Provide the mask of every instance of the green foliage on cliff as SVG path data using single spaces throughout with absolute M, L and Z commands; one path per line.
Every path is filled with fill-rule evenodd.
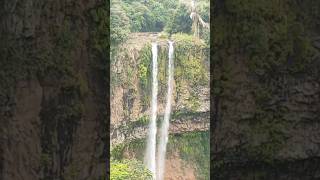
M 150 45 L 146 45 L 140 52 L 138 70 L 138 76 L 140 80 L 141 85 L 143 88 L 147 88 L 149 84 L 150 80 L 152 65 L 152 58 L 151 47 Z
M 152 180 L 152 175 L 150 171 L 146 169 L 144 165 L 140 162 L 135 160 L 127 160 L 119 161 L 111 160 L 110 165 L 110 179 L 113 180 L 125 180 L 123 179 L 130 180 Z
M 179 33 L 171 36 L 174 42 L 175 50 L 174 56 L 175 68 L 174 77 L 176 85 L 176 91 L 178 96 L 182 95 L 185 90 L 190 91 L 189 100 L 190 108 L 195 111 L 200 105 L 196 89 L 202 86 L 207 87 L 209 83 L 209 56 L 207 46 L 204 41 L 193 37 L 192 35 Z M 147 45 L 139 52 L 138 65 L 138 77 L 140 82 L 141 92 L 143 95 L 143 105 L 148 106 L 150 102 L 151 79 L 152 77 L 151 70 L 152 72 L 152 59 L 151 46 Z M 161 44 L 159 44 L 158 55 L 158 80 L 160 97 L 165 97 L 165 94 L 167 86 L 167 71 L 168 47 Z
M 121 160 L 123 157 L 123 153 L 125 149 L 123 148 L 125 148 L 125 144 L 121 144 L 117 145 L 111 148 L 110 154 L 110 158 L 111 157 L 115 160 Z
M 192 110 L 197 110 L 200 105 L 199 96 L 199 92 L 196 90 L 202 87 L 208 87 L 209 83 L 209 56 L 206 44 L 201 40 L 197 39 L 190 35 L 184 34 L 174 34 L 172 37 L 175 43 L 175 72 L 174 76 L 176 85 L 176 91 L 178 98 L 184 96 L 184 92 L 188 89 L 189 93 L 188 98 L 189 103 L 188 107 Z
M 151 47 L 152 46 L 148 45 L 141 50 L 139 54 L 140 54 L 138 61 L 139 61 L 138 68 L 138 76 L 140 84 L 141 90 L 143 97 L 142 101 L 143 105 L 147 106 L 150 102 L 150 98 L 151 94 L 149 90 L 151 90 L 151 79 L 152 73 L 151 75 L 152 67 L 152 58 Z
M 130 133 L 137 128 L 142 127 L 146 127 L 149 123 L 150 117 L 148 115 L 144 115 L 140 117 L 136 120 L 127 122 L 126 123 L 119 126 L 118 128 L 123 129 L 121 130 L 126 130 L 126 132 Z
M 208 72 L 208 67 L 205 66 L 209 61 L 209 55 L 205 48 L 205 44 L 197 39 L 190 35 L 182 34 L 176 34 L 172 36 L 175 43 L 175 78 L 177 79 L 177 83 L 179 83 L 179 80 L 184 79 L 188 81 L 191 86 L 205 85 L 209 81 Z
M 168 145 L 168 154 L 173 153 L 177 151 L 185 162 L 186 164 L 190 164 L 194 166 L 196 169 L 196 173 L 197 179 L 202 180 L 204 180 L 209 179 L 210 167 L 209 169 L 210 163 L 210 147 L 209 132 L 189 132 L 191 133 L 187 133 L 175 135 L 170 136 L 170 139 Z
M 197 179 L 204 180 L 209 178 L 210 153 L 209 152 L 210 147 L 209 138 L 209 132 L 189 132 L 191 133 L 178 134 L 174 135 L 170 135 L 167 148 L 167 158 L 171 158 L 169 156 L 177 152 L 183 161 L 184 165 L 190 165 L 195 168 L 195 172 Z M 116 157 L 117 160 L 123 160 L 125 152 L 129 153 L 137 159 L 143 160 L 146 146 L 146 139 L 135 139 L 133 141 L 118 145 L 112 150 L 111 157 Z

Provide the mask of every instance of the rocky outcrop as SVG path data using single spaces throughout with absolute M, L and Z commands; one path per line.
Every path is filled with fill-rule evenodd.
M 188 113 L 180 114 L 176 117 L 173 117 L 170 119 L 169 134 L 180 134 L 189 132 L 208 131 L 210 126 L 209 121 L 210 121 L 209 112 L 200 112 L 196 113 Z M 123 122 L 124 124 L 115 129 L 112 130 L 110 136 L 111 146 L 115 146 L 123 143 L 127 143 L 133 140 L 140 139 L 144 139 L 147 137 L 148 129 L 148 121 L 141 124 L 136 123 L 138 122 L 133 122 L 129 123 Z M 163 114 L 158 117 L 158 124 L 162 124 L 161 123 L 163 119 Z
M 107 81 L 103 78 L 107 76 L 105 64 L 108 60 L 96 48 L 100 42 L 96 43 L 95 39 L 103 40 L 102 34 L 107 33 L 105 28 L 102 33 L 99 28 L 103 21 L 98 19 L 102 12 L 109 10 L 103 1 L 97 0 L 42 1 L 36 0 L 5 0 L 0 3 L 0 67 L 0 149 L 0 179 L 8 180 L 37 179 L 97 179 L 105 176 L 106 148 L 107 93 L 106 88 Z
M 151 42 L 156 40 L 158 35 L 157 33 L 130 33 L 128 40 L 116 48 L 119 48 L 114 52 L 112 52 L 111 71 L 111 129 L 115 126 L 117 126 L 123 122 L 121 121 L 132 121 L 139 118 L 143 114 L 149 111 L 150 106 L 146 104 L 147 96 L 150 96 L 149 89 L 144 89 L 141 87 L 139 71 L 139 65 L 141 62 L 142 56 L 147 56 L 151 54 L 151 52 L 147 52 L 146 54 L 143 54 L 147 47 L 151 45 Z M 160 45 L 161 44 L 163 45 L 159 48 L 165 48 L 165 44 L 166 40 L 158 40 Z M 160 108 L 163 109 L 163 103 L 160 103 Z M 160 61 L 163 63 L 166 61 L 162 60 Z

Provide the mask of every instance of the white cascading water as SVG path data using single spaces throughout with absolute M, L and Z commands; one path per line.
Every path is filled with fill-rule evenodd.
M 151 111 L 151 120 L 149 124 L 149 128 L 147 144 L 146 155 L 144 161 L 147 167 L 151 172 L 155 180 L 156 174 L 156 136 L 157 128 L 156 124 L 157 112 L 157 103 L 158 85 L 158 81 L 157 77 L 158 71 L 158 65 L 157 58 L 158 54 L 157 43 L 152 43 L 152 90 Z
M 158 146 L 158 151 L 157 158 L 158 156 L 157 173 L 157 180 L 163 180 L 164 173 L 165 167 L 166 145 L 167 146 L 169 131 L 169 122 L 171 110 L 173 85 L 173 78 L 174 68 L 173 57 L 174 51 L 173 42 L 169 40 L 169 52 L 168 73 L 168 87 L 165 111 L 164 119 L 162 123 L 161 130 L 160 138 Z

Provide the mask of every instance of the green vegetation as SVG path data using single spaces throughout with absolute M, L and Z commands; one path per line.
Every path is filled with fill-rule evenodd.
M 110 31 L 111 43 L 113 44 L 117 44 L 124 41 L 127 37 L 130 32 L 130 25 L 129 18 L 125 12 L 120 2 L 121 1 L 113 0 L 111 1 L 112 7 L 111 5 L 110 22 Z
M 146 45 L 140 52 L 138 70 L 138 75 L 140 82 L 140 86 L 143 91 L 142 90 L 143 96 L 143 97 L 142 101 L 145 106 L 149 105 L 150 101 L 150 97 L 151 93 L 149 93 L 151 89 L 151 75 L 152 63 L 150 59 L 152 58 L 151 50 L 151 46 L 150 45 Z
M 152 65 L 151 58 L 152 60 L 151 45 L 147 45 L 139 52 L 139 56 L 138 61 L 139 62 L 138 69 L 138 75 L 140 83 L 140 89 L 143 96 L 142 102 L 144 106 L 148 106 L 150 104 L 151 88 L 151 80 L 152 76 L 151 75 Z M 166 61 L 168 57 L 167 56 L 167 48 L 162 46 L 158 49 L 158 73 L 159 93 L 161 93 L 157 96 L 162 96 L 165 91 L 166 85 L 167 87 L 166 78 L 166 65 L 167 67 Z
M 175 52 L 175 72 L 176 92 L 178 97 L 182 96 L 187 87 L 190 93 L 188 97 L 188 106 L 189 110 L 193 110 L 193 111 L 197 110 L 200 105 L 199 97 L 198 94 L 197 89 L 202 86 L 207 87 L 209 83 L 209 67 L 207 66 L 209 63 L 209 53 L 206 48 L 206 44 L 202 41 L 193 37 L 194 36 L 183 34 L 176 34 L 172 37 L 176 43 Z
M 184 4 L 179 4 L 176 10 L 173 14 L 170 15 L 170 18 L 166 27 L 165 26 L 165 31 L 170 34 L 181 33 L 191 33 L 192 21 L 192 20 L 190 17 L 190 7 L 189 7 Z M 209 11 L 210 10 L 206 11 L 209 12 Z M 182 22 L 184 23 L 181 23 Z
M 171 0 L 164 0 L 163 2 L 159 2 L 155 0 L 147 0 L 149 1 L 141 0 L 124 0 L 123 3 L 124 9 L 126 9 L 126 11 L 131 20 L 131 31 L 134 32 L 158 32 L 162 30 L 165 25 L 165 23 L 168 19 L 169 14 L 173 11 L 172 6 L 176 6 L 176 2 Z
M 138 159 L 142 161 L 144 159 L 146 148 L 146 139 L 136 139 L 132 141 L 127 143 L 126 145 L 127 149 L 128 152 L 132 152 L 134 155 L 136 159 Z
M 209 61 L 209 55 L 207 50 L 205 44 L 197 39 L 190 35 L 181 34 L 177 34 L 172 37 L 176 43 L 175 54 L 175 73 L 176 81 L 179 82 L 180 78 L 184 79 L 193 86 L 201 85 L 205 85 L 208 81 L 209 77 L 208 76 L 208 67 L 205 66 Z
M 146 115 L 144 115 L 142 116 L 136 120 L 135 121 L 131 121 L 127 122 L 124 124 L 118 127 L 121 129 L 124 129 L 128 130 L 129 133 L 132 129 L 133 130 L 138 127 L 143 127 L 148 125 L 150 117 Z
M 192 21 L 190 17 L 191 9 L 190 4 L 185 2 L 174 0 L 164 0 L 160 2 L 155 0 L 112 0 L 111 3 L 112 4 L 111 11 L 111 41 L 113 44 L 115 46 L 120 43 L 125 41 L 130 32 L 160 32 L 162 31 L 170 34 L 181 33 L 185 33 L 190 34 L 191 32 Z M 205 22 L 209 22 L 209 14 L 210 4 L 209 0 L 197 0 L 197 10 L 199 14 Z M 208 41 L 206 41 L 208 44 L 209 36 L 209 31 L 203 30 L 201 36 Z
M 125 148 L 125 144 L 119 144 L 112 148 L 110 154 L 113 159 L 117 160 L 121 160 L 123 156 L 123 153 L 125 149 L 123 148 Z
M 168 143 L 168 151 L 167 156 L 170 157 L 171 153 L 178 152 L 185 165 L 191 165 L 195 167 L 197 179 L 203 180 L 208 179 L 209 175 L 209 170 L 210 160 L 209 156 L 210 156 L 209 150 L 210 146 L 209 141 L 209 132 L 192 132 L 176 135 L 170 135 Z M 146 144 L 145 139 L 137 139 L 130 142 L 126 142 L 125 144 L 121 144 L 112 149 L 111 154 L 112 157 L 116 157 L 117 160 L 122 160 L 124 152 L 129 152 L 133 154 L 135 159 L 143 160 L 144 156 L 145 148 Z
M 122 85 L 134 88 L 131 78 L 137 76 L 140 82 L 139 91 L 141 98 L 143 107 L 148 107 L 150 103 L 151 77 L 151 71 L 152 67 L 151 58 L 151 46 L 148 44 L 140 50 L 137 59 L 138 65 L 134 65 L 126 60 L 132 58 L 132 51 L 127 48 L 120 46 L 121 42 L 125 42 L 127 36 L 129 36 L 128 27 L 122 24 L 130 24 L 130 32 L 151 32 L 156 31 L 162 33 L 159 39 L 172 38 L 175 42 L 175 58 L 175 76 L 177 84 L 177 90 L 178 96 L 182 94 L 182 90 L 188 88 L 184 86 L 190 84 L 191 88 L 187 90 L 193 91 L 194 87 L 201 85 L 207 86 L 209 79 L 209 55 L 208 53 L 209 43 L 208 39 L 209 35 L 209 31 L 201 31 L 201 40 L 193 37 L 191 30 L 192 22 L 190 16 L 191 10 L 190 4 L 183 2 L 168 0 L 158 2 L 154 0 L 135 0 L 131 1 L 125 0 L 113 0 L 114 7 L 111 8 L 111 27 L 115 32 L 111 32 L 111 38 L 112 62 L 117 61 L 123 61 L 124 69 L 122 73 L 115 75 L 113 71 L 111 77 L 112 77 L 111 86 Z M 159 97 L 165 97 L 167 82 L 167 67 L 168 51 L 167 47 L 161 45 L 159 49 L 158 60 Z M 197 2 L 197 11 L 204 20 L 209 23 L 209 0 L 201 0 Z M 195 91 L 190 93 L 189 99 L 190 105 L 187 110 L 196 110 L 199 106 L 200 102 L 196 96 L 197 92 Z M 113 15 L 117 16 L 112 19 Z
M 111 160 L 110 165 L 110 179 L 113 180 L 125 180 L 123 179 L 130 180 L 152 180 L 152 176 L 150 171 L 147 170 L 141 162 L 134 160 L 127 160 L 121 161 Z
M 134 32 L 158 32 L 158 63 L 159 103 L 163 103 L 167 88 L 168 62 L 168 47 L 164 45 L 166 40 L 171 39 L 175 42 L 175 81 L 177 93 L 173 96 L 183 99 L 187 99 L 185 103 L 189 104 L 187 110 L 196 111 L 201 104 L 197 90 L 203 86 L 207 87 L 209 83 L 209 56 L 208 52 L 209 44 L 209 31 L 201 30 L 200 39 L 193 36 L 192 27 L 192 20 L 190 17 L 191 9 L 190 4 L 181 1 L 171 0 L 158 1 L 154 0 L 112 0 L 110 3 L 115 5 L 111 9 L 111 29 L 115 28 L 111 33 L 111 48 L 112 52 L 111 56 L 114 60 L 112 62 L 115 66 L 112 73 L 111 87 L 126 87 L 130 89 L 135 89 L 141 98 L 142 110 L 150 106 L 152 57 L 151 44 L 142 45 L 141 42 L 134 42 L 134 38 L 140 37 L 142 33 L 138 34 Z M 180 155 L 185 157 L 190 155 L 190 159 L 184 158 L 187 163 L 196 164 L 203 163 L 204 156 L 209 154 L 209 143 L 205 140 L 208 136 L 205 137 L 200 134 L 194 133 L 197 135 L 183 136 L 179 137 L 185 145 L 179 144 L 183 155 Z M 111 151 L 111 156 L 120 161 L 124 159 L 123 155 L 142 160 L 145 152 L 145 140 L 138 139 L 115 146 Z M 119 127 L 129 132 L 137 127 L 146 126 L 149 122 L 149 117 L 144 116 L 135 121 L 127 121 Z M 197 0 L 198 12 L 205 22 L 209 22 L 209 0 Z M 209 163 L 204 165 L 196 165 L 197 177 L 200 179 L 208 179 Z M 203 148 L 198 146 L 203 144 L 187 144 L 188 138 L 202 143 L 206 143 Z M 126 176 L 126 173 L 119 172 L 120 176 Z M 189 145 L 196 150 L 190 152 Z M 138 89 L 135 84 L 138 80 L 139 84 Z M 171 135 L 170 140 L 176 137 Z M 144 33 L 147 36 L 152 33 Z M 134 37 L 130 39 L 131 34 Z M 128 168 L 123 165 L 124 169 Z M 188 93 L 184 92 L 184 88 Z M 157 125 L 161 125 L 160 121 Z M 198 160 L 196 156 L 200 156 Z M 118 64 L 122 65 L 120 68 Z
M 152 58 L 151 49 L 151 45 L 147 44 L 140 52 L 138 70 L 138 76 L 140 80 L 141 87 L 144 89 L 146 89 L 149 85 L 150 81 L 151 80 L 147 78 L 151 76 L 151 69 L 152 63 L 150 59 Z
M 190 35 L 180 33 L 172 35 L 172 38 L 175 42 L 175 73 L 176 91 L 179 96 L 185 88 L 186 89 L 185 85 L 187 84 L 191 91 L 201 86 L 207 86 L 209 81 L 209 67 L 205 65 L 209 63 L 209 56 L 207 46 L 203 40 L 200 40 Z M 143 105 L 148 106 L 150 102 L 151 78 L 151 73 L 152 65 L 150 59 L 152 58 L 151 49 L 151 45 L 147 45 L 139 52 L 138 67 L 138 75 L 140 82 L 141 92 L 143 95 Z M 167 88 L 167 67 L 168 51 L 167 47 L 161 46 L 158 51 L 158 69 L 159 97 L 164 96 L 165 89 Z M 191 92 L 189 99 L 190 103 L 190 110 L 196 110 L 200 103 L 198 99 L 197 92 Z
M 210 160 L 210 151 L 209 132 L 190 132 L 192 133 L 188 133 L 171 136 L 169 141 L 168 144 L 168 154 L 178 151 L 181 157 L 184 161 L 187 164 L 191 164 L 195 166 L 197 179 L 202 180 L 204 180 L 209 179 L 209 175 L 210 171 L 209 172 Z

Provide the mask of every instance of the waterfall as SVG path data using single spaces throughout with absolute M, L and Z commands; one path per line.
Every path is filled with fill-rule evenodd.
M 158 151 L 157 158 L 158 156 L 157 173 L 157 180 L 163 180 L 164 173 L 165 167 L 165 161 L 166 149 L 168 138 L 169 132 L 169 122 L 171 110 L 172 97 L 173 85 L 173 77 L 174 69 L 173 56 L 174 50 L 172 41 L 169 41 L 169 52 L 168 73 L 168 87 L 166 101 L 165 113 L 160 132 L 160 141 L 158 145 Z
M 168 138 L 169 122 L 171 110 L 172 97 L 173 85 L 173 77 L 174 69 L 173 56 L 174 50 L 172 41 L 169 41 L 169 55 L 168 53 L 169 58 L 168 65 L 168 89 L 167 93 L 166 102 L 165 113 L 160 132 L 160 137 L 158 147 L 157 160 L 157 167 L 156 164 L 156 140 L 157 126 L 156 126 L 157 108 L 158 81 L 157 76 L 158 72 L 157 55 L 158 51 L 156 43 L 152 43 L 152 90 L 151 111 L 151 120 L 149 124 L 149 130 L 148 134 L 146 154 L 145 159 L 145 163 L 147 167 L 151 172 L 153 176 L 153 179 L 159 180 L 163 180 L 163 178 L 165 167 L 165 161 L 166 149 Z
M 157 80 L 158 68 L 157 58 L 158 54 L 157 43 L 152 43 L 152 90 L 151 111 L 151 120 L 149 124 L 149 128 L 146 153 L 145 159 L 144 161 L 147 167 L 151 172 L 155 180 L 156 174 L 156 134 L 157 128 L 156 124 L 157 110 L 157 104 L 158 84 L 158 78 Z

